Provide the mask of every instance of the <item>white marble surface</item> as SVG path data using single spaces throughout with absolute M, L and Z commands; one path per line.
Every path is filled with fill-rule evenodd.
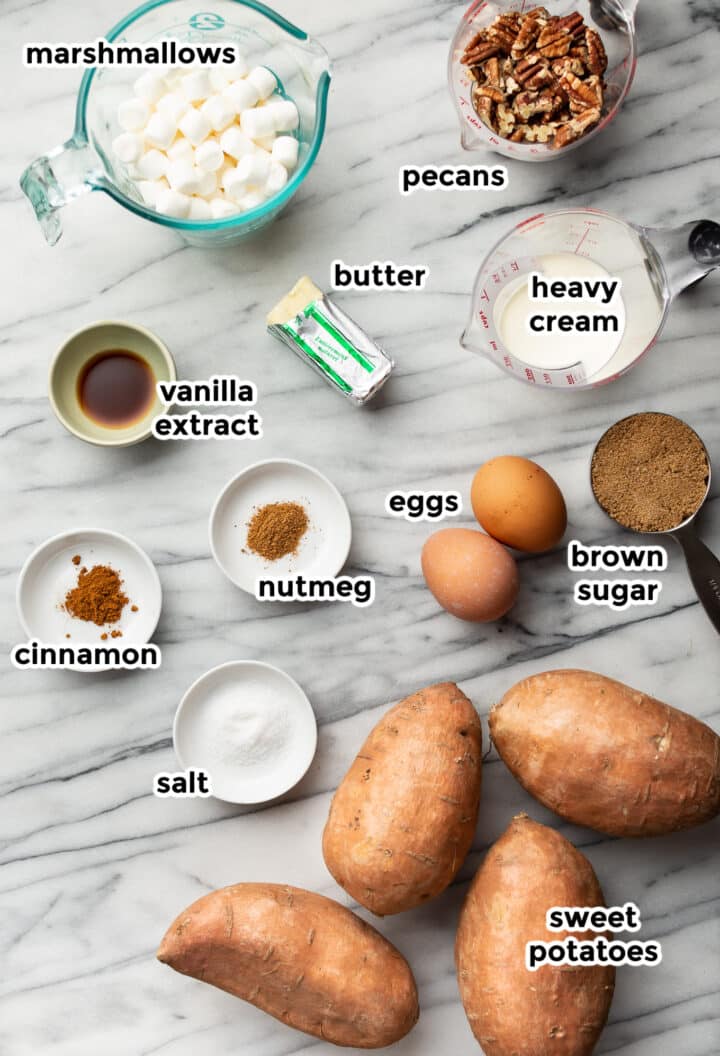
M 555 475 L 568 498 L 573 536 L 606 544 L 621 536 L 594 506 L 588 483 L 588 456 L 602 429 L 624 414 L 644 408 L 675 412 L 697 428 L 720 465 L 717 339 L 720 279 L 712 277 L 677 302 L 661 343 L 629 377 L 603 390 L 566 396 L 524 388 L 458 347 L 475 270 L 485 251 L 513 222 L 551 205 L 590 204 L 650 225 L 718 215 L 718 14 L 708 0 L 657 0 L 640 6 L 641 59 L 633 93 L 621 117 L 604 136 L 559 165 L 511 167 L 511 189 L 501 197 L 451 193 L 399 199 L 398 165 L 463 161 L 445 82 L 446 47 L 464 6 L 448 2 L 283 0 L 282 11 L 321 38 L 335 60 L 328 135 L 317 166 L 293 207 L 258 241 L 224 252 L 204 253 L 130 216 L 100 193 L 65 211 L 65 237 L 53 251 L 45 245 L 16 184 L 24 164 L 71 132 L 78 72 L 24 71 L 18 57 L 24 40 L 90 40 L 125 13 L 120 0 L 3 0 L 0 110 L 5 134 L 0 158 L 2 241 L 2 460 L 4 517 L 0 809 L 0 1051 L 5 1056 L 144 1056 L 329 1054 L 332 1048 L 293 1032 L 239 1001 L 158 966 L 153 953 L 170 918 L 202 892 L 252 878 L 296 884 L 348 901 L 323 867 L 319 839 L 332 792 L 371 725 L 389 702 L 435 680 L 456 679 L 483 712 L 520 677 L 554 666 L 584 666 L 623 679 L 720 727 L 718 643 L 674 551 L 659 607 L 620 614 L 574 607 L 563 553 L 522 560 L 522 599 L 506 621 L 489 627 L 465 626 L 439 611 L 419 575 L 419 550 L 430 528 L 387 519 L 383 499 L 390 488 L 468 488 L 473 471 L 486 457 L 510 451 L 535 457 Z M 587 852 L 611 902 L 638 901 L 645 920 L 644 937 L 662 939 L 662 967 L 621 970 L 610 1022 L 597 1051 L 632 1056 L 712 1056 L 720 1051 L 719 824 L 653 842 L 616 841 L 561 824 L 527 797 L 493 754 L 489 756 L 475 847 L 457 883 L 433 904 L 380 925 L 413 963 L 423 1008 L 419 1025 L 396 1049 L 398 1056 L 478 1052 L 459 1004 L 452 960 L 454 926 L 465 886 L 486 848 L 519 809 L 557 826 Z M 82 445 L 58 425 L 45 398 L 48 360 L 71 330 L 100 317 L 140 320 L 168 341 L 185 376 L 236 370 L 259 384 L 267 436 L 260 442 L 152 443 L 115 453 Z M 7 655 L 21 633 L 13 604 L 17 573 L 29 551 L 51 533 L 85 524 L 125 531 L 152 554 L 166 597 L 158 637 L 165 658 L 161 673 L 96 676 L 13 671 Z M 207 517 L 214 498 L 230 475 L 260 456 L 304 459 L 327 473 L 347 496 L 355 527 L 350 570 L 376 576 L 378 597 L 371 610 L 261 606 L 225 581 L 208 553 Z M 268 660 L 288 670 L 310 695 L 320 723 L 319 753 L 309 775 L 285 804 L 247 813 L 210 801 L 157 801 L 150 795 L 153 774 L 174 765 L 169 729 L 183 689 L 212 665 L 242 656 Z M 263 331 L 264 310 L 304 271 L 323 281 L 334 256 L 356 263 L 387 257 L 432 268 L 424 293 L 348 294 L 343 303 L 397 356 L 398 373 L 370 410 L 355 411 Z M 702 519 L 704 539 L 720 549 L 720 502 L 714 499 Z

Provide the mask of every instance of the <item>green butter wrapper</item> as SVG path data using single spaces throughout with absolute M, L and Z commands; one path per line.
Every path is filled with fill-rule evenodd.
M 268 320 L 268 331 L 288 346 L 322 376 L 328 383 L 356 405 L 363 405 L 373 398 L 387 380 L 394 366 L 394 361 L 354 321 L 308 280 L 301 280 L 288 297 L 296 299 L 306 290 L 312 293 L 312 299 L 295 315 L 283 321 L 277 321 L 279 305 Z

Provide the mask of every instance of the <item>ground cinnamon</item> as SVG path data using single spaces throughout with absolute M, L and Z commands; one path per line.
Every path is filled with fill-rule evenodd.
M 117 571 L 106 565 L 95 565 L 89 571 L 85 566 L 79 570 L 77 585 L 66 594 L 63 607 L 70 616 L 100 626 L 117 622 L 129 600 L 122 588 L 123 581 Z
M 308 528 L 309 522 L 306 511 L 302 505 L 294 502 L 281 502 L 266 505 L 256 510 L 248 525 L 247 547 L 267 560 L 274 561 L 288 554 L 296 553 L 299 545 Z
M 710 470 L 706 450 L 696 433 L 682 421 L 670 415 L 653 412 L 644 412 L 624 419 L 614 425 L 600 440 L 592 460 L 591 475 L 593 491 L 603 509 L 624 527 L 641 532 L 664 532 L 678 527 L 699 509 L 706 495 Z

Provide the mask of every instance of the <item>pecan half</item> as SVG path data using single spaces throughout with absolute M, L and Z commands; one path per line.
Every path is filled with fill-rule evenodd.
M 587 50 L 587 66 L 590 73 L 602 77 L 607 69 L 608 61 L 606 50 L 598 33 L 594 30 L 588 27 L 585 32 L 585 42 Z
M 555 136 L 555 147 L 561 148 L 577 140 L 599 122 L 601 116 L 601 112 L 598 108 L 589 109 L 574 117 L 559 128 Z
M 531 11 L 524 20 L 511 50 L 511 55 L 513 59 L 518 60 L 534 45 L 540 34 L 547 24 L 547 20 L 538 15 L 533 16 Z M 536 9 L 538 12 L 542 9 Z

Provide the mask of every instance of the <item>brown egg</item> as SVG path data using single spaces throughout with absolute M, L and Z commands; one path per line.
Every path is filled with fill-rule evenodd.
M 493 537 L 506 545 L 522 551 L 538 553 L 551 549 L 561 540 L 567 525 L 567 513 L 563 496 L 553 478 L 536 463 L 517 456 L 501 456 L 487 462 L 476 472 L 471 489 L 471 500 L 474 513 L 481 526 Z
M 475 622 L 490 622 L 503 616 L 514 604 L 519 590 L 518 570 L 514 559 L 503 546 L 480 531 L 463 528 L 447 528 L 438 531 L 428 538 L 423 548 L 421 560 L 423 573 L 428 587 L 441 606 L 460 619 Z

